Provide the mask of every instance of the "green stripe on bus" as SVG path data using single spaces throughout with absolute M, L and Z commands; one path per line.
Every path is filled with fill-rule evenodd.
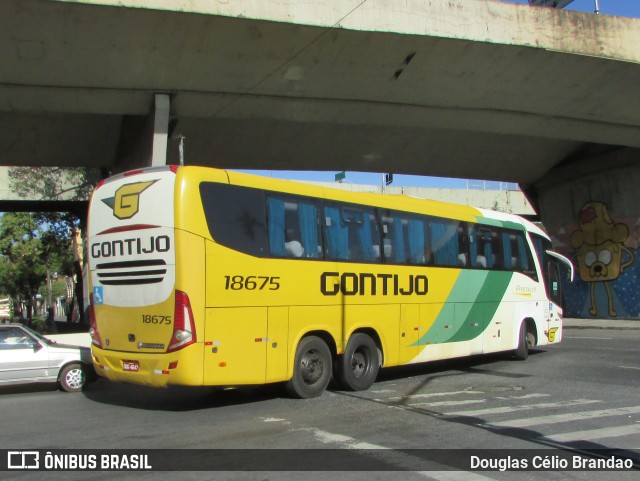
M 463 319 L 457 316 L 456 322 L 459 324 L 457 332 L 446 342 L 451 342 L 464 341 L 472 339 L 483 333 L 494 317 L 501 302 L 511 281 L 513 274 L 509 272 L 490 272 L 485 281 L 476 300 L 472 304 L 467 315 Z
M 479 335 L 488 327 L 496 312 L 514 273 L 499 271 L 488 271 L 482 270 L 474 271 L 468 270 L 461 272 L 450 294 L 433 325 L 413 346 L 420 346 L 438 343 L 464 341 L 472 339 Z M 465 314 L 463 309 L 469 309 Z

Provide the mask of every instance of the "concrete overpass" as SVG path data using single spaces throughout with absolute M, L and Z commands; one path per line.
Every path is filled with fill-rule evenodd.
M 515 181 L 532 185 L 555 166 L 596 145 L 640 147 L 639 21 L 478 0 L 427 1 L 362 0 L 212 2 L 207 0 L 3 0 L 0 4 L 0 40 L 2 59 L 0 90 L 0 163 L 4 165 L 91 165 L 118 170 L 149 156 L 146 118 L 154 108 L 154 93 L 168 93 L 171 104 L 160 108 L 165 119 L 173 120 L 168 159 L 178 159 L 177 136 L 184 135 L 186 162 L 231 167 L 382 171 Z
M 503 180 L 521 183 L 536 202 L 543 220 L 561 242 L 567 229 L 575 229 L 581 206 L 593 199 L 608 205 L 610 215 L 637 224 L 640 147 L 640 20 L 528 7 L 485 0 L 327 0 L 316 2 L 246 0 L 242 2 L 193 0 L 4 0 L 0 3 L 0 165 L 90 166 L 116 171 L 143 164 L 178 161 L 178 142 L 183 138 L 185 163 L 242 168 L 389 171 L 412 174 Z M 637 233 L 624 242 L 637 249 Z

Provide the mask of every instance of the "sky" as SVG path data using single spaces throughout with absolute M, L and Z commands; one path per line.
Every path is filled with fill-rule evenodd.
M 604 15 L 624 16 L 638 18 L 640 17 L 640 0 L 598 0 L 600 13 Z M 595 13 L 596 0 L 575 0 L 565 7 L 565 10 L 573 10 L 583 12 Z M 507 3 L 528 4 L 528 0 L 501 0 Z
M 516 184 L 511 183 L 507 184 L 498 182 L 485 182 L 477 180 L 454 179 L 394 174 L 393 186 L 412 186 L 442 188 L 455 188 L 464 189 L 468 188 L 509 189 L 517 188 Z M 640 0 L 598 0 L 600 15 L 613 15 L 640 18 Z M 287 171 L 246 171 L 261 175 L 278 178 L 298 180 L 307 180 L 325 182 L 334 182 L 336 172 L 321 172 L 309 171 L 305 172 Z M 373 185 L 381 185 L 383 176 L 379 173 L 347 172 L 344 182 Z M 596 0 L 575 0 L 564 9 L 590 13 L 595 13 Z M 528 4 L 528 0 L 499 0 L 507 3 Z

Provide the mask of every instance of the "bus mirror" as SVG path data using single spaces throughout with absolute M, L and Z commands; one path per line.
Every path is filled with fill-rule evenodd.
M 550 256 L 562 262 L 569 270 L 569 280 L 571 283 L 574 279 L 574 267 L 571 261 L 566 257 L 556 252 L 550 250 L 546 250 L 546 253 Z

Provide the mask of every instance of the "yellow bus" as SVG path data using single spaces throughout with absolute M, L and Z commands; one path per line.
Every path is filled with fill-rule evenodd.
M 168 166 L 141 169 L 108 178 L 96 188 L 90 205 L 88 247 L 91 293 L 90 311 L 93 361 L 98 373 L 111 380 L 150 385 L 230 386 L 284 382 L 292 396 L 306 398 L 321 395 L 332 377 L 346 390 L 366 390 L 375 381 L 379 368 L 509 350 L 516 358 L 526 359 L 529 347 L 559 343 L 563 335 L 559 264 L 571 262 L 552 251 L 549 237 L 532 223 L 513 215 L 404 196 L 357 193 L 209 168 Z

